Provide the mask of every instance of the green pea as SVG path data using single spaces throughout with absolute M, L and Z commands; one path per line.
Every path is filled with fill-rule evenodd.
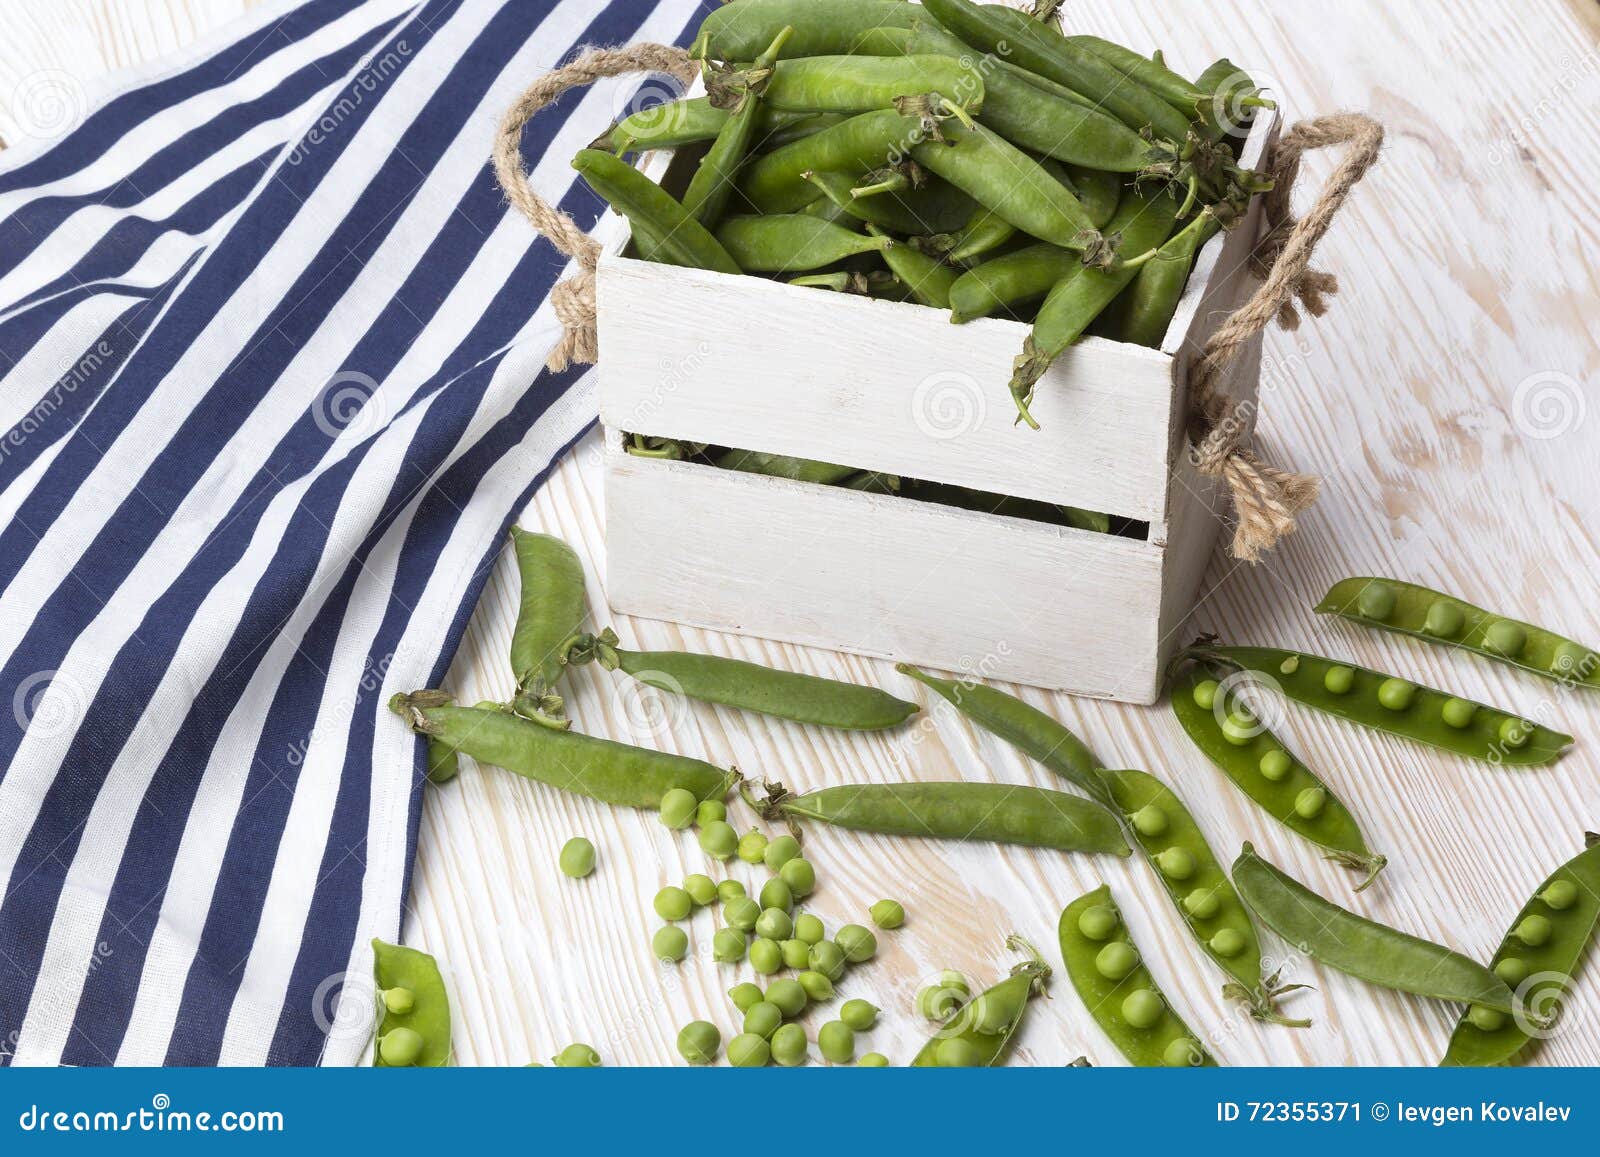
M 1171 846 L 1158 853 L 1155 859 L 1156 866 L 1164 875 L 1171 879 L 1181 881 L 1192 876 L 1197 867 L 1195 855 L 1187 849 L 1175 846 Z
M 866 1031 L 872 1028 L 876 1022 L 880 1010 L 868 1001 L 857 998 L 846 1001 L 839 1009 L 839 1019 L 855 1031 Z
M 1503 1012 L 1474 1004 L 1469 1010 L 1467 1016 L 1469 1021 L 1480 1030 L 1487 1032 L 1497 1031 L 1505 1025 L 1507 1018 Z
M 562 873 L 571 878 L 584 878 L 594 870 L 596 856 L 594 847 L 591 841 L 583 837 L 575 837 L 568 840 L 563 846 L 559 855 L 559 866 Z
M 1483 644 L 1486 649 L 1508 658 L 1514 658 L 1522 652 L 1527 642 L 1527 631 L 1521 624 L 1507 620 L 1497 620 L 1489 625 L 1484 634 Z
M 764 1000 L 753 1005 L 745 1011 L 742 1024 L 742 1031 L 747 1034 L 752 1034 L 768 1039 L 785 1020 L 784 1013 L 778 1006 L 770 1002 Z
M 1195 704 L 1205 710 L 1211 710 L 1214 705 L 1216 696 L 1220 688 L 1219 684 L 1216 680 L 1206 679 L 1195 684 L 1192 693 Z
M 869 910 L 870 918 L 877 927 L 887 930 L 897 929 L 904 925 L 906 914 L 904 908 L 899 902 L 891 899 L 883 899 L 874 903 Z
M 771 1059 L 781 1066 L 792 1067 L 804 1064 L 807 1058 L 808 1043 L 804 1029 L 798 1024 L 786 1024 L 781 1026 L 773 1033 L 770 1044 Z
M 715 1060 L 721 1045 L 721 1032 L 716 1026 L 707 1021 L 696 1020 L 683 1027 L 677 1037 L 677 1049 L 690 1064 L 705 1065 Z
M 1128 1024 L 1137 1029 L 1147 1029 L 1159 1022 L 1165 1011 L 1165 1005 L 1158 993 L 1148 988 L 1137 988 L 1122 1000 L 1120 1011 L 1123 1018 Z
M 819 971 L 808 969 L 799 973 L 796 978 L 812 1002 L 821 1002 L 831 999 L 834 994 L 834 986 L 831 978 Z
M 983 1065 L 982 1054 L 976 1045 L 962 1037 L 954 1036 L 941 1041 L 935 1051 L 935 1062 L 940 1067 L 979 1067 Z
M 380 1039 L 378 1047 L 379 1054 L 386 1065 L 397 1067 L 413 1066 L 422 1054 L 425 1042 L 421 1034 L 407 1027 L 398 1027 L 391 1030 Z
M 783 966 L 781 949 L 776 941 L 763 937 L 758 937 L 751 941 L 749 949 L 749 958 L 752 968 L 761 975 L 771 975 L 781 970 Z
M 1501 980 L 1514 989 L 1527 979 L 1531 970 L 1530 966 L 1527 961 L 1521 958 L 1508 956 L 1499 961 L 1494 967 L 1494 972 Z
M 799 841 L 792 835 L 785 834 L 777 837 L 768 843 L 763 858 L 766 866 L 769 870 L 777 872 L 788 862 L 800 856 L 801 848 Z
M 1547 943 L 1551 936 L 1553 927 L 1550 920 L 1542 915 L 1532 914 L 1522 920 L 1512 934 L 1524 943 L 1532 947 L 1540 947 Z
M 1459 729 L 1464 729 L 1470 725 L 1477 711 L 1477 705 L 1467 700 L 1451 697 L 1443 705 L 1441 709 L 1442 718 L 1449 726 Z
M 1274 749 L 1261 756 L 1258 767 L 1262 776 L 1272 782 L 1278 782 L 1284 779 L 1293 768 L 1293 758 L 1283 749 Z
M 558 1067 L 597 1067 L 602 1063 L 598 1052 L 590 1045 L 583 1043 L 574 1043 L 567 1046 L 551 1060 Z
M 1120 924 L 1118 913 L 1112 908 L 1105 905 L 1095 905 L 1084 910 L 1079 916 L 1078 927 L 1081 934 L 1086 938 L 1097 942 L 1107 940 Z
M 1396 594 L 1391 586 L 1379 582 L 1372 582 L 1364 586 L 1358 595 L 1357 604 L 1359 611 L 1363 616 L 1379 622 L 1386 622 L 1392 615 L 1396 606 Z
M 825 1023 L 819 1030 L 817 1038 L 819 1050 L 824 1058 L 834 1064 L 845 1064 L 853 1059 L 855 1050 L 854 1031 L 840 1019 Z
M 814 868 L 808 861 L 802 858 L 792 858 L 783 863 L 779 870 L 779 880 L 789 888 L 793 896 L 799 898 L 807 896 L 814 891 L 816 880 Z
M 718 899 L 718 885 L 708 877 L 702 874 L 691 874 L 683 880 L 682 888 L 689 896 L 693 905 L 698 908 L 709 906 Z
M 1465 624 L 1465 613 L 1457 603 L 1444 600 L 1439 600 L 1430 606 L 1426 616 L 1423 629 L 1428 634 L 1442 638 L 1453 638 L 1459 634 Z
M 837 943 L 825 940 L 811 947 L 808 961 L 811 970 L 824 974 L 831 980 L 838 980 L 844 972 L 847 960 L 846 955 Z
M 803 970 L 808 966 L 810 945 L 799 939 L 785 939 L 780 942 L 780 950 L 785 967 L 792 969 Z
M 1246 746 L 1252 742 L 1260 731 L 1259 722 L 1253 714 L 1241 710 L 1229 715 L 1220 725 L 1221 734 L 1233 746 Z
M 794 926 L 794 937 L 811 946 L 825 939 L 826 933 L 825 925 L 821 919 L 811 913 L 802 913 L 795 917 Z
M 1578 900 L 1579 892 L 1575 883 L 1567 879 L 1554 880 L 1538 897 L 1551 909 L 1559 911 L 1568 909 Z
M 784 880 L 775 877 L 765 882 L 760 893 L 760 904 L 763 909 L 777 909 L 787 913 L 793 905 L 794 895 L 788 884 Z
M 1331 693 L 1341 695 L 1350 691 L 1353 686 L 1355 673 L 1353 669 L 1347 666 L 1338 665 L 1328 668 L 1324 676 L 1324 688 Z
M 720 861 L 725 861 L 731 858 L 736 852 L 739 840 L 735 829 L 725 821 L 713 821 L 699 828 L 698 841 L 701 849 L 708 855 Z
M 728 926 L 748 933 L 754 929 L 762 910 L 757 902 L 747 897 L 738 897 L 724 904 L 723 914 Z
M 692 898 L 684 888 L 668 886 L 661 889 L 654 898 L 653 905 L 655 912 L 664 920 L 671 922 L 687 918 L 694 906 Z
M 860 963 L 871 959 L 877 952 L 877 940 L 875 934 L 865 927 L 858 924 L 847 924 L 840 927 L 833 941 L 843 953 L 845 959 L 852 963 Z
M 388 1012 L 398 1015 L 404 1015 L 412 1011 L 415 1005 L 415 994 L 410 988 L 396 987 L 384 991 L 382 997 L 384 1005 Z
M 751 982 L 741 982 L 728 990 L 728 994 L 737 1010 L 741 1013 L 747 1012 L 750 1007 L 764 1000 L 764 994 L 761 987 Z
M 684 788 L 671 788 L 662 794 L 659 805 L 659 816 L 662 823 L 674 830 L 679 830 L 689 827 L 696 818 L 699 802 L 694 793 Z
M 1290 655 L 1279 664 L 1279 670 L 1282 675 L 1291 675 L 1298 671 L 1301 661 L 1299 655 Z
M 786 911 L 778 907 L 767 907 L 762 910 L 755 926 L 757 935 L 776 942 L 788 939 L 792 933 L 792 922 Z
M 1534 726 L 1526 721 L 1510 718 L 1506 718 L 1500 723 L 1497 734 L 1500 740 L 1506 747 L 1514 749 L 1525 746 L 1529 741 Z
M 889 1062 L 887 1057 L 880 1053 L 870 1052 L 861 1056 L 856 1063 L 858 1067 L 889 1067 Z
M 1586 647 L 1571 641 L 1562 641 L 1555 649 L 1550 660 L 1550 669 L 1554 674 L 1562 675 L 1583 676 L 1594 662 L 1592 654 Z
M 1169 821 L 1165 812 L 1157 804 L 1148 804 L 1133 814 L 1130 822 L 1140 834 L 1151 838 L 1160 836 L 1168 830 Z
M 1377 691 L 1377 697 L 1380 704 L 1389 710 L 1398 711 L 1407 709 L 1415 699 L 1416 685 L 1406 680 L 1395 678 L 1388 678 L 1381 683 Z
M 791 1018 L 800 1014 L 807 1005 L 809 998 L 799 982 L 790 978 L 783 978 L 773 981 L 768 985 L 765 994 L 765 1001 L 781 1009 L 785 1017 Z
M 1000 1035 L 1010 1028 L 1013 1019 L 1014 1007 L 1010 1002 L 996 999 L 989 992 L 979 995 L 972 1003 L 970 1010 L 972 1014 L 971 1027 L 978 1032 L 990 1035 Z
M 761 863 L 768 843 L 767 837 L 757 829 L 752 829 L 739 839 L 737 847 L 737 854 L 740 859 L 748 863 L 754 864 Z
M 747 948 L 747 939 L 744 933 L 731 928 L 724 928 L 716 931 L 713 936 L 713 960 L 724 963 L 736 963 L 744 959 Z
M 1139 963 L 1139 954 L 1132 945 L 1124 941 L 1113 941 L 1102 948 L 1097 954 L 1095 960 L 1096 970 L 1105 978 L 1111 980 L 1120 980 L 1127 976 Z
M 1220 909 L 1220 900 L 1215 889 L 1195 889 L 1186 895 L 1182 902 L 1186 912 L 1196 919 L 1208 920 L 1214 917 Z
M 1244 934 L 1233 928 L 1222 928 L 1208 941 L 1211 948 L 1218 956 L 1229 958 L 1238 955 L 1246 946 L 1246 940 Z
M 652 938 L 652 949 L 657 959 L 667 963 L 675 963 L 684 959 L 688 952 L 688 936 L 682 929 L 671 924 L 658 930 Z
M 1161 1054 L 1163 1063 L 1166 1067 L 1193 1067 L 1202 1063 L 1203 1055 L 1198 1043 L 1187 1037 L 1180 1037 L 1170 1041 Z
M 728 1043 L 727 1054 L 730 1064 L 736 1067 L 763 1067 L 769 1062 L 771 1055 L 769 1042 L 764 1037 L 749 1033 L 740 1033 Z
M 957 970 L 947 969 L 941 971 L 936 982 L 942 986 L 958 990 L 963 997 L 970 995 L 970 986 L 964 975 Z
M 1321 787 L 1308 787 L 1297 794 L 1293 805 L 1295 813 L 1303 819 L 1313 819 L 1322 812 L 1327 800 L 1327 791 Z
M 966 1001 L 967 992 L 952 987 L 938 984 L 933 984 L 918 990 L 915 1002 L 916 1008 L 920 1015 L 933 1022 L 944 1022 L 956 1013 Z
M 727 809 L 725 804 L 722 800 L 708 799 L 700 802 L 697 807 L 695 820 L 698 826 L 704 826 L 713 822 L 726 821 Z
M 725 904 L 737 899 L 745 897 L 747 893 L 745 886 L 742 882 L 732 879 L 726 879 L 717 884 L 717 899 Z

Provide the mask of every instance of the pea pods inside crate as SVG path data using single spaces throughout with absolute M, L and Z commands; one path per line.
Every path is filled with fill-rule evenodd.
M 1260 197 L 1236 227 L 1206 244 L 1159 350 L 1087 336 L 1060 358 L 1038 383 L 1032 407 L 1039 431 L 1017 424 L 1008 382 L 1029 326 L 993 317 L 952 325 L 947 312 L 914 304 L 647 262 L 628 256 L 626 223 L 611 221 L 597 275 L 600 412 L 605 427 L 608 595 L 613 609 L 625 613 L 887 658 L 1075 693 L 1141 703 L 1153 702 L 1219 533 L 1226 497 L 1190 463 L 1188 369 L 1214 328 L 1254 289 L 1246 260 L 1260 232 Z M 1106 533 L 946 504 L 627 454 L 624 433 L 799 457 L 1000 496 L 1109 513 L 1120 533 Z M 1279 127 L 1275 112 L 1262 110 L 1241 150 L 1240 163 L 1257 168 Z M 1259 339 L 1229 371 L 1231 396 L 1254 399 L 1260 363 Z M 681 193 L 695 158 L 654 158 L 646 171 Z

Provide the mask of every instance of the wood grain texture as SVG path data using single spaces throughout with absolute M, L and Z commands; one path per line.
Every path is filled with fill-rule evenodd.
M 1281 731 L 1348 799 L 1391 868 L 1370 892 L 1351 898 L 1349 875 L 1270 823 L 1191 748 L 1169 712 L 1021 691 L 1086 737 L 1105 761 L 1151 769 L 1177 786 L 1222 856 L 1247 838 L 1299 878 L 1360 911 L 1486 959 L 1528 893 L 1600 823 L 1594 740 L 1600 733 L 1600 701 L 1468 657 L 1314 618 L 1307 608 L 1335 578 L 1386 572 L 1427 583 L 1600 644 L 1599 453 L 1600 294 L 1593 190 L 1600 181 L 1600 35 L 1592 4 L 1462 0 L 1444 21 L 1430 8 L 1368 1 L 1134 1 L 1071 8 L 1079 27 L 1166 54 L 1190 75 L 1223 53 L 1271 86 L 1294 118 L 1347 107 L 1371 111 L 1389 126 L 1389 145 L 1321 248 L 1319 264 L 1340 274 L 1344 290 L 1328 316 L 1265 339 L 1262 442 L 1274 458 L 1325 475 L 1324 496 L 1296 534 L 1256 568 L 1215 555 L 1200 598 L 1199 623 L 1233 641 L 1301 645 L 1549 716 L 1580 738 L 1576 751 L 1549 770 L 1509 774 L 1292 710 Z M 676 1029 L 694 1016 L 734 1024 L 723 990 L 750 971 L 708 963 L 711 916 L 696 917 L 692 963 L 666 970 L 649 960 L 653 891 L 704 865 L 694 841 L 641 814 L 612 811 L 471 765 L 426 804 L 407 941 L 441 957 L 457 1004 L 461 1063 L 515 1065 L 588 1039 L 614 1064 L 676 1064 Z M 834 925 L 886 893 L 904 900 L 911 918 L 842 988 L 888 1010 L 864 1044 L 905 1063 L 927 1032 L 909 1008 L 917 984 L 937 967 L 958 967 L 987 982 L 1009 962 L 1000 941 L 1017 930 L 1050 955 L 1059 908 L 1106 879 L 1164 988 L 1225 1064 L 1433 1064 L 1445 1047 L 1455 1009 L 1375 989 L 1297 958 L 1268 936 L 1267 952 L 1317 989 L 1289 1005 L 1318 1022 L 1307 1031 L 1253 1025 L 1221 1000 L 1218 974 L 1193 946 L 1145 865 L 819 832 L 810 850 L 823 882 L 813 907 Z M 637 694 L 601 671 L 576 671 L 568 697 L 580 728 L 710 758 L 802 786 L 927 776 L 1051 785 L 1050 775 L 936 705 L 898 735 L 840 735 Z M 185 4 L 123 0 L 113 24 L 90 21 L 101 4 L 13 4 L 0 52 L 4 68 L 49 66 L 60 12 L 105 61 L 121 61 Z M 591 607 L 603 607 L 601 448 L 593 436 L 560 465 L 522 520 L 571 541 L 589 567 Z M 925 702 L 885 663 L 622 617 L 614 626 L 632 644 L 704 650 L 882 685 Z M 504 654 L 517 600 L 510 556 L 498 566 L 450 676 L 451 688 L 467 701 L 511 690 Z M 1061 979 L 1052 1001 L 1035 1003 L 1013 1063 L 1061 1064 L 1084 1052 L 1101 1065 L 1121 1062 Z M 1564 1030 L 1529 1056 L 1530 1064 L 1600 1064 L 1600 968 L 1594 960 L 1574 989 Z M 601 866 L 588 881 L 568 882 L 555 869 L 560 843 L 579 832 L 596 840 Z M 1308 176 L 1327 175 L 1330 159 L 1312 156 Z

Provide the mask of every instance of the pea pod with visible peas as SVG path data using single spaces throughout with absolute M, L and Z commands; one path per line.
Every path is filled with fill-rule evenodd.
M 1357 915 L 1323 898 L 1261 858 L 1247 841 L 1233 867 L 1233 879 L 1247 905 L 1269 928 L 1315 960 L 1370 983 L 1404 992 L 1481 1006 L 1509 1015 L 1519 1011 L 1512 989 L 1489 969 L 1451 949 Z
M 1225 703 L 1223 688 L 1203 665 L 1192 665 L 1175 677 L 1171 690 L 1171 704 L 1178 721 L 1197 747 L 1245 794 L 1287 828 L 1328 850 L 1330 859 L 1367 876 L 1354 890 L 1361 891 L 1370 885 L 1386 864 L 1385 856 L 1371 854 L 1355 818 L 1324 782 L 1251 714 L 1242 719 Z
M 1492 972 L 1516 991 L 1521 1002 L 1538 1010 L 1562 1000 L 1582 961 L 1600 919 L 1600 836 L 1587 832 L 1585 850 L 1556 870 L 1522 908 L 1490 964 Z M 1532 1038 L 1531 1025 L 1492 1009 L 1474 1005 L 1465 1012 L 1455 1028 L 1441 1064 L 1451 1066 L 1508 1064 Z
M 1386 578 L 1352 577 L 1337 582 L 1314 608 L 1318 614 L 1332 614 L 1367 626 L 1400 633 L 1460 649 L 1565 683 L 1600 689 L 1600 653 L 1539 626 L 1498 615 L 1428 587 Z
M 1061 953 L 1069 979 L 1100 1027 L 1130 1062 L 1136 1066 L 1171 1067 L 1215 1066 L 1216 1062 L 1197 1036 L 1170 1006 L 1133 943 L 1107 884 L 1070 903 L 1061 914 L 1058 931 Z
M 1231 670 L 1255 671 L 1267 677 L 1272 687 L 1293 700 L 1366 727 L 1484 761 L 1515 766 L 1541 765 L 1557 760 L 1573 741 L 1571 737 L 1507 712 L 1385 674 L 1309 653 L 1262 647 L 1221 646 L 1205 643 L 1189 648 L 1189 657 L 1221 664 Z
M 564 669 L 565 643 L 582 631 L 585 614 L 585 583 L 582 564 L 570 546 L 551 535 L 529 532 L 513 525 L 510 532 L 520 580 L 520 605 L 510 647 L 510 659 L 517 686 L 514 702 L 516 712 L 538 723 L 563 729 L 571 725 L 561 714 L 561 699 L 552 692 Z
M 1305 986 L 1277 984 L 1277 976 L 1262 977 L 1260 942 L 1249 914 L 1186 806 L 1170 788 L 1148 772 L 1129 769 L 1101 772 L 1113 800 L 1126 817 L 1130 831 L 1199 944 L 1231 981 L 1223 986 L 1224 995 L 1246 1004 L 1255 1019 L 1296 1027 L 1306 1027 L 1311 1021 L 1286 1018 L 1276 1009 L 1276 997 Z
M 821 56 L 783 61 L 775 67 L 765 98 L 774 109 L 799 112 L 858 112 L 892 107 L 898 97 L 938 93 L 957 101 L 974 114 L 983 106 L 985 89 L 983 76 L 974 68 L 956 57 L 940 54 L 915 54 L 900 56 Z
M 611 804 L 654 809 L 668 790 L 682 787 L 701 799 L 721 799 L 738 777 L 697 759 L 642 748 L 573 732 L 547 728 L 502 711 L 451 706 L 449 697 L 433 690 L 395 694 L 389 707 L 420 733 L 435 737 L 479 762 L 497 765 L 524 777 Z
M 1013 967 L 1009 976 L 964 1005 L 959 1013 L 936 1033 L 918 1053 L 911 1063 L 913 1067 L 987 1067 L 999 1063 L 1022 1021 L 1031 997 L 1044 992 L 1051 970 L 1036 950 L 1019 936 L 1010 936 L 1005 943 L 1009 949 L 1028 952 L 1030 958 Z
M 649 685 L 705 701 L 809 723 L 851 730 L 877 730 L 896 726 L 918 710 L 918 705 L 899 699 L 877 688 L 776 669 L 718 656 L 669 651 L 632 652 L 618 647 L 616 635 L 608 629 L 600 635 L 577 639 L 569 651 L 569 661 L 580 663 L 596 660 L 608 670 L 620 670 Z
M 752 60 L 785 24 L 796 29 L 789 51 L 795 57 L 847 54 L 862 36 L 878 28 L 911 28 L 917 10 L 901 0 L 742 0 L 711 11 L 702 22 L 690 50 L 691 56 L 732 61 Z
M 374 1060 L 374 1067 L 435 1067 L 448 1065 L 451 1055 L 449 999 L 435 958 L 418 950 L 373 939 L 374 981 L 377 992 L 379 1019 Z
M 743 272 L 735 261 L 715 238 L 660 186 L 614 155 L 593 149 L 578 152 L 572 163 L 596 192 L 629 220 L 637 232 L 649 238 L 654 259 L 682 266 L 733 274 Z
M 785 25 L 748 70 L 727 75 L 708 71 L 708 85 L 712 90 L 712 101 L 730 108 L 729 118 L 698 166 L 682 199 L 683 208 L 699 223 L 709 229 L 714 229 L 721 217 L 757 130 L 757 123 L 779 54 L 794 29 Z
M 816 269 L 858 254 L 883 251 L 892 247 L 894 241 L 884 236 L 865 236 L 828 221 L 803 214 L 734 215 L 723 221 L 715 237 L 745 272 L 781 272 Z

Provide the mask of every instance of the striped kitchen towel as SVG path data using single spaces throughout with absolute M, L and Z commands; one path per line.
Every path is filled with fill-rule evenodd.
M 586 43 L 685 42 L 699 14 L 692 0 L 304 0 L 272 3 L 194 50 L 83 98 L 76 126 L 48 141 L 13 140 L 0 157 L 0 681 L 0 1049 L 0 1064 L 353 1064 L 367 1045 L 363 1035 L 329 1031 L 345 977 L 370 975 L 369 937 L 399 938 L 423 795 L 417 741 L 384 710 L 389 693 L 441 681 L 512 517 L 595 413 L 589 374 L 542 369 L 559 329 L 546 300 L 564 262 L 506 205 L 488 161 L 498 115 L 532 79 Z M 638 79 L 575 92 L 527 128 L 523 148 L 536 185 L 584 224 L 601 209 L 567 162 L 634 99 Z

